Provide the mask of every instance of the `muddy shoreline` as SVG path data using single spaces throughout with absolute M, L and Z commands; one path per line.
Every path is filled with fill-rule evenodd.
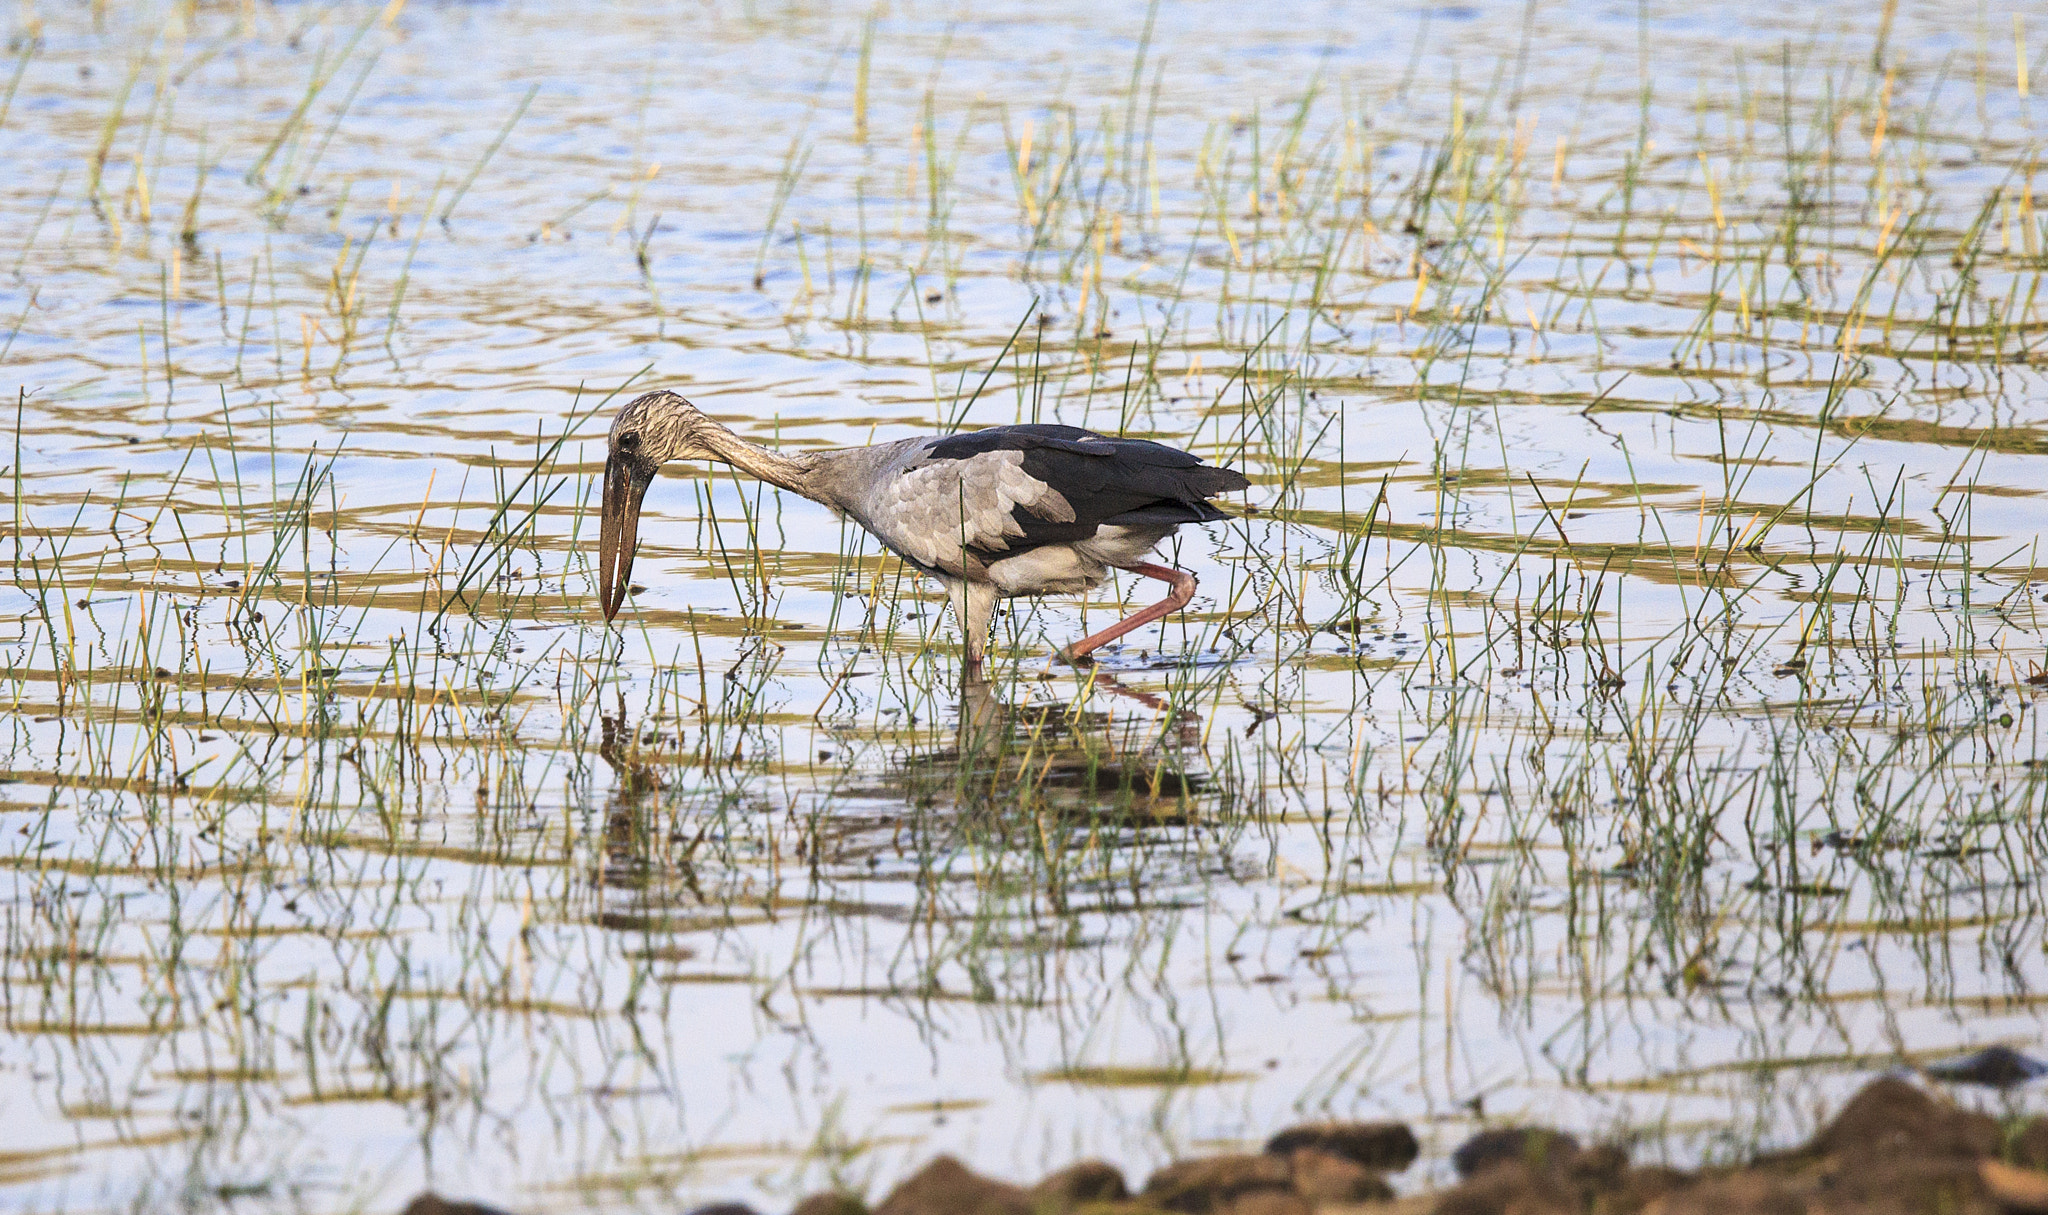
M 1077 1162 L 1026 1186 L 982 1176 L 948 1155 L 938 1157 L 902 1181 L 872 1208 L 857 1194 L 826 1192 L 804 1198 L 791 1215 L 1389 1215 L 2048 1215 L 2048 1115 L 2005 1120 L 1962 1107 L 1913 1081 L 1888 1075 L 1865 1086 L 1806 1145 L 1758 1156 L 1746 1164 L 1686 1170 L 1633 1162 L 1626 1144 L 1585 1144 L 1567 1131 L 1538 1127 L 1499 1127 L 1479 1132 L 1452 1153 L 1458 1184 L 1432 1192 L 1399 1197 L 1392 1180 L 1416 1160 L 1420 1145 L 1409 1127 L 1399 1122 L 1302 1123 L 1279 1131 L 1256 1153 L 1229 1153 L 1173 1161 L 1134 1187 L 1118 1167 L 1096 1159 Z M 426 1193 L 411 1201 L 403 1215 L 504 1215 L 493 1208 Z M 762 1215 L 745 1204 L 725 1203 L 696 1207 L 689 1215 Z

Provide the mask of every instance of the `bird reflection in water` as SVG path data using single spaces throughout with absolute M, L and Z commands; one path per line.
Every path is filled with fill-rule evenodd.
M 1198 718 L 1151 693 L 1128 687 L 1098 667 L 1081 678 L 1082 695 L 1074 702 L 1010 703 L 991 680 L 964 679 L 951 744 L 910 749 L 885 766 L 874 779 L 842 790 L 851 797 L 898 797 L 919 806 L 950 805 L 967 813 L 1009 810 L 1054 811 L 1126 826 L 1166 825 L 1190 821 L 1194 800 L 1208 789 L 1209 780 L 1202 770 Z M 1115 712 L 1118 704 L 1139 704 L 1144 712 Z
M 939 732 L 835 731 L 834 767 L 805 799 L 808 817 L 735 801 L 730 789 L 714 794 L 717 806 L 676 799 L 681 783 L 661 775 L 672 766 L 657 749 L 644 750 L 625 715 L 603 717 L 599 753 L 616 775 L 606 801 L 602 852 L 594 877 L 603 903 L 596 920 L 607 927 L 660 931 L 708 910 L 698 862 L 721 869 L 774 855 L 815 872 L 839 868 L 867 871 L 878 856 L 896 854 L 906 829 L 925 834 L 926 844 L 998 844 L 1019 829 L 1039 848 L 1062 830 L 1115 836 L 1192 824 L 1224 796 L 1205 769 L 1198 718 L 1097 668 L 1081 678 L 1077 700 L 1012 703 L 991 680 L 966 679 L 951 728 Z M 793 832 L 789 821 L 808 818 Z
M 704 821 L 693 839 L 676 830 L 662 831 L 659 794 L 668 786 L 652 764 L 643 761 L 634 745 L 635 737 L 622 698 L 617 715 L 602 715 L 599 754 L 616 776 L 605 800 L 602 848 L 593 882 L 600 901 L 595 920 L 600 926 L 625 930 L 662 930 L 668 917 L 652 905 L 673 902 L 677 893 L 700 905 L 705 899 L 691 861 L 715 820 Z M 605 899 L 607 889 L 627 892 L 616 904 Z

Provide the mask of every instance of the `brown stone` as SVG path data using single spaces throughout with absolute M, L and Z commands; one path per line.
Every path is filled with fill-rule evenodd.
M 875 1210 L 875 1215 L 1034 1215 L 1021 1188 L 975 1174 L 951 1156 L 940 1156 L 897 1186 Z
M 1872 1082 L 1853 1096 L 1831 1123 L 1814 1137 L 1805 1152 L 1818 1155 L 1893 1158 L 1903 1154 L 1921 1157 L 1946 1157 L 1972 1160 L 1997 1154 L 2003 1137 L 1995 1119 L 1948 1104 L 1908 1081 L 1886 1076 Z
M 1240 1194 L 1218 1210 L 1224 1215 L 1316 1215 L 1311 1205 L 1299 1195 L 1290 1191 L 1274 1189 L 1257 1189 Z
M 2014 1133 L 2008 1143 L 2005 1155 L 2012 1162 L 2025 1168 L 2048 1169 L 2048 1117 L 2037 1116 L 2026 1121 Z
M 811 1195 L 800 1201 L 790 1215 L 868 1215 L 866 1204 L 858 1197 L 847 1193 L 827 1192 Z
M 420 1194 L 410 1201 L 404 1209 L 403 1215 L 505 1215 L 497 1209 L 480 1203 L 451 1201 L 429 1191 Z
M 1413 1135 L 1397 1124 L 1311 1124 L 1282 1131 L 1261 1154 L 1229 1154 L 1173 1162 L 1154 1173 L 1139 1196 L 1131 1197 L 1117 1168 L 1096 1160 L 1073 1165 L 1025 1188 L 977 1175 L 951 1157 L 941 1157 L 896 1187 L 874 1215 L 1875 1215 L 2048 1215 L 2048 1118 L 2033 1118 L 2009 1129 L 1905 1080 L 1883 1077 L 1858 1092 L 1806 1146 L 1735 1169 L 1707 1169 L 1696 1174 L 1662 1167 L 1631 1168 L 1628 1151 L 1617 1144 L 1583 1148 L 1573 1136 L 1540 1128 L 1496 1128 L 1463 1144 L 1453 1158 L 1464 1181 L 1440 1194 L 1398 1200 L 1380 1172 L 1359 1158 L 1404 1165 L 1413 1160 Z M 405 1215 L 501 1215 L 489 1207 L 446 1201 L 431 1194 L 416 1199 Z M 800 1205 L 794 1215 L 866 1215 L 857 1198 L 817 1194 Z
M 1496 1161 L 1475 1176 L 1442 1194 L 1433 1209 L 1433 1215 L 1582 1215 L 1585 1203 L 1551 1171 L 1539 1170 L 1518 1159 Z
M 1625 1170 L 1604 1193 L 1600 1210 L 1623 1212 L 1641 1211 L 1659 1199 L 1676 1193 L 1694 1184 L 1693 1175 L 1664 1165 Z
M 1537 1127 L 1505 1127 L 1485 1130 L 1473 1136 L 1452 1153 L 1452 1163 L 1460 1178 L 1472 1178 L 1496 1164 L 1508 1161 L 1519 1161 L 1542 1171 L 1563 1171 L 1580 1152 L 1579 1142 L 1572 1135 Z
M 1292 1173 L 1287 1159 L 1271 1154 L 1232 1154 L 1174 1162 L 1155 1172 L 1148 1180 L 1142 1195 L 1145 1201 L 1166 1210 L 1201 1215 L 1223 1210 L 1241 1196 L 1259 1190 L 1279 1190 L 1292 1195 Z
M 1400 1122 L 1323 1122 L 1295 1125 L 1275 1134 L 1264 1147 L 1268 1153 L 1285 1156 L 1301 1148 L 1313 1148 L 1348 1159 L 1367 1169 L 1383 1172 L 1398 1172 L 1409 1166 L 1418 1155 L 1419 1146 L 1413 1132 Z
M 2000 1207 L 1988 1194 L 1977 1161 L 1958 1156 L 1883 1156 L 1866 1153 L 1830 1159 L 1822 1175 L 1818 1197 L 1827 1211 L 1868 1215 L 1993 1215 Z
M 1117 1168 L 1104 1162 L 1091 1160 L 1076 1163 L 1047 1176 L 1024 1193 L 1033 1210 L 1041 1215 L 1065 1215 L 1088 1203 L 1116 1203 L 1125 1200 L 1129 1194 L 1124 1177 Z
M 2018 1167 L 1989 1159 L 1979 1162 L 1980 1178 L 1987 1192 L 2005 1211 L 2030 1215 L 2048 1215 L 2048 1172 Z
M 1393 1197 L 1395 1193 L 1381 1175 L 1347 1158 L 1319 1148 L 1297 1148 L 1289 1157 L 1295 1192 L 1312 1204 L 1337 1204 L 1384 1201 Z
M 1620 1186 L 1629 1170 L 1629 1150 L 1617 1144 L 1600 1144 L 1579 1151 L 1564 1163 L 1566 1178 L 1589 1194 L 1614 1190 Z
M 1655 1200 L 1643 1209 L 1643 1215 L 1809 1215 L 1807 1203 L 1796 1191 L 1778 1179 L 1765 1174 L 1743 1172 L 1725 1176 L 1709 1178 Z

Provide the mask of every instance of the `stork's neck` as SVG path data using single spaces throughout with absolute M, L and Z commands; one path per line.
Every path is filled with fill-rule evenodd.
M 750 442 L 722 427 L 710 427 L 701 435 L 701 439 L 717 459 L 770 484 L 809 497 L 817 497 L 812 483 L 816 457 L 810 455 L 788 456 Z

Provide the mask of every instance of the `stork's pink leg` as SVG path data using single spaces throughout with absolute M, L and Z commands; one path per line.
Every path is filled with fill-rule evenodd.
M 1190 603 L 1198 583 L 1193 575 L 1184 571 L 1149 563 L 1135 565 L 1119 567 L 1131 572 L 1170 583 L 1172 588 L 1167 598 L 1105 629 L 1071 644 L 1060 652 L 1060 657 L 1070 663 L 1078 663 L 1094 650 L 1131 632 L 1181 609 Z

